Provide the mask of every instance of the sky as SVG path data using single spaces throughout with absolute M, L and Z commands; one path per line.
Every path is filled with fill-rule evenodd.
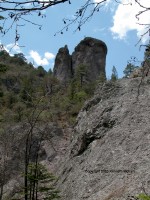
M 14 46 L 15 30 L 14 28 L 10 29 L 8 33 L 4 36 L 0 35 L 0 43 L 4 45 L 7 51 L 11 50 L 10 54 L 18 53 L 22 52 L 29 62 L 33 63 L 35 67 L 42 65 L 46 70 L 53 69 L 56 54 L 61 47 L 68 46 L 70 54 L 72 53 L 79 42 L 86 37 L 93 37 L 101 40 L 105 42 L 108 48 L 108 51 L 106 61 L 106 73 L 108 78 L 111 78 L 112 68 L 115 65 L 119 78 L 123 77 L 123 71 L 131 57 L 136 57 L 138 62 L 134 65 L 140 65 L 140 63 L 143 59 L 144 53 L 144 47 L 139 46 L 146 44 L 149 40 L 149 33 L 144 36 L 139 44 L 137 44 L 142 34 L 146 31 L 145 26 L 139 24 L 150 24 L 150 16 L 148 12 L 146 12 L 139 16 L 138 21 L 135 15 L 143 9 L 133 0 L 120 0 L 123 4 L 116 3 L 115 0 L 108 0 L 100 10 L 85 24 L 81 27 L 81 31 L 75 31 L 77 24 L 70 26 L 67 32 L 63 31 L 63 34 L 55 34 L 64 27 L 63 18 L 73 19 L 77 9 L 84 4 L 86 0 L 72 0 L 71 4 L 65 3 L 51 7 L 42 13 L 46 16 L 42 18 L 35 15 L 30 15 L 27 19 L 42 26 L 41 31 L 38 26 L 22 21 L 18 22 L 19 26 L 19 32 L 20 38 L 18 42 L 18 46 Z M 148 7 L 150 6 L 150 0 L 141 0 L 142 4 Z M 11 26 L 8 21 L 5 26 Z M 101 0 L 93 0 L 93 2 L 98 2 Z

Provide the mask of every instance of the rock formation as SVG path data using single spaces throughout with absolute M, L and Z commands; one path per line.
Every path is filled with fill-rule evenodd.
M 81 41 L 77 46 L 75 49 L 75 50 L 72 55 L 72 67 L 75 72 L 76 70 L 76 68 L 82 64 L 86 66 L 87 66 L 87 75 L 86 79 L 89 81 L 94 81 L 103 73 L 105 77 L 105 63 L 107 51 L 107 49 L 106 45 L 103 41 L 96 39 L 88 37 L 87 37 Z
M 140 77 L 150 76 L 150 68 L 147 62 L 146 64 L 145 62 L 144 66 L 140 67 L 136 69 L 130 74 L 129 78 L 133 78 Z
M 118 80 L 116 83 L 108 82 L 103 86 L 98 88 L 93 99 L 87 102 L 81 111 L 78 116 L 76 125 L 74 131 L 72 142 L 69 148 L 69 152 L 64 161 L 60 166 L 58 172 L 59 180 L 57 184 L 62 193 L 62 200 L 115 200 L 125 200 L 129 199 L 128 196 L 133 196 L 145 191 L 150 195 L 150 125 L 150 95 L 149 91 L 150 77 L 146 77 L 141 84 L 141 77 L 132 79 L 126 79 Z
M 72 77 L 73 71 L 72 73 L 71 58 L 67 45 L 65 47 L 61 48 L 60 48 L 58 52 L 55 60 L 54 71 L 54 75 L 59 81 L 64 83 L 69 81 Z
M 60 48 L 56 57 L 54 69 L 54 76 L 59 80 L 64 83 L 71 79 L 75 73 L 77 68 L 81 65 L 87 66 L 86 67 L 86 80 L 90 82 L 91 81 L 95 81 L 102 73 L 105 77 L 105 62 L 106 58 L 107 50 L 106 44 L 100 40 L 89 37 L 87 37 L 84 39 L 78 44 L 73 53 L 70 57 L 69 52 L 67 46 L 63 47 L 65 48 Z

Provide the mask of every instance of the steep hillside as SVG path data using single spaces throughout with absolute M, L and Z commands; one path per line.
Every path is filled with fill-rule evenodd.
M 61 81 L 57 79 L 52 71 L 46 72 L 42 66 L 39 66 L 35 69 L 31 63 L 28 64 L 23 54 L 16 54 L 15 56 L 11 56 L 5 51 L 0 51 L 0 123 L 3 121 L 10 121 L 16 123 L 24 120 L 28 110 L 30 114 L 30 108 L 35 104 L 42 99 L 42 103 L 44 106 L 43 119 L 49 121 L 56 121 L 60 120 L 65 117 L 65 118 L 69 123 L 73 124 L 77 115 L 83 104 L 85 100 L 89 98 L 93 93 L 96 83 L 96 82 L 86 84 L 83 80 L 81 84 L 81 72 L 76 74 L 75 78 L 70 79 L 67 84 L 63 85 Z M 62 67 L 61 71 L 65 69 Z M 64 62 L 61 66 L 63 67 Z M 56 66 L 58 64 L 56 61 Z
M 135 200 L 134 196 L 142 192 L 150 193 L 150 88 L 150 78 L 149 73 L 142 73 L 149 68 L 149 64 L 138 69 L 140 73 L 133 71 L 133 76 L 126 76 L 130 78 L 106 80 L 105 67 L 105 58 L 107 49 L 103 42 L 95 39 L 85 38 L 75 49 L 71 58 L 67 46 L 60 49 L 56 59 L 55 70 L 47 72 L 40 65 L 36 70 L 31 64 L 27 64 L 23 54 L 17 54 L 13 57 L 4 51 L 0 51 L 0 200 L 6 200 L 37 199 L 41 200 L 46 198 L 46 194 L 40 191 L 40 187 L 45 190 L 53 188 L 47 181 L 47 173 L 51 172 L 56 175 L 57 180 L 50 175 L 54 187 L 60 191 L 60 200 Z M 53 193 L 48 193 L 47 197 L 51 199 L 49 195 Z M 46 172 L 46 177 L 42 174 Z M 86 65 L 89 61 L 90 65 Z M 85 58 L 84 51 L 86 52 Z
M 78 116 L 76 125 L 74 129 L 73 138 L 69 148 L 69 152 L 62 165 L 58 169 L 59 182 L 56 184 L 61 191 L 63 200 L 79 200 L 83 199 L 92 200 L 107 200 L 116 199 L 114 200 L 130 199 L 129 196 L 133 196 L 145 191 L 150 194 L 150 113 L 150 77 L 144 79 L 140 86 L 141 78 L 126 79 L 122 79 L 115 82 L 107 82 L 98 88 L 93 98 L 85 104 Z
M 101 78 L 98 77 L 102 74 L 95 73 L 99 80 L 86 81 L 86 77 L 89 72 L 82 63 L 78 62 L 77 70 L 73 75 L 73 77 L 67 78 L 66 71 L 65 60 L 69 65 L 70 61 L 67 62 L 69 51 L 64 49 L 59 52 L 61 55 L 57 56 L 55 64 L 56 68 L 65 75 L 67 82 L 65 83 L 55 77 L 55 71 L 46 72 L 42 66 L 35 68 L 31 63 L 29 64 L 22 53 L 11 56 L 4 50 L 0 50 L 0 199 L 17 199 L 22 198 L 21 194 L 27 195 L 36 195 L 34 189 L 38 178 L 40 173 L 35 171 L 39 170 L 38 166 L 42 164 L 42 171 L 46 166 L 49 171 L 56 172 L 56 170 L 67 151 L 67 147 L 70 141 L 72 134 L 72 128 L 79 112 L 85 101 L 91 97 L 98 82 L 105 82 L 105 74 L 103 74 Z M 93 46 L 94 39 L 90 39 L 91 45 L 90 47 L 86 46 L 87 50 Z M 105 66 L 103 62 L 103 66 L 99 65 L 99 73 L 102 66 L 105 72 Z M 35 179 L 30 179 L 32 173 L 37 176 Z M 25 189 L 30 187 L 30 192 Z M 98 50 L 98 46 L 96 44 L 96 50 Z M 99 47 L 101 52 L 101 44 Z M 78 56 L 81 54 L 78 51 Z M 103 56 L 103 61 L 106 59 Z M 24 185 L 25 182 L 28 186 Z M 66 55 L 68 55 L 67 60 Z

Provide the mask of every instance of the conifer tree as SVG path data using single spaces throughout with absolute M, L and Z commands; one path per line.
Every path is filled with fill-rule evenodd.
M 130 63 L 129 62 L 123 72 L 126 78 L 128 78 L 133 71 L 137 68 L 138 68 L 138 67 Z
M 118 73 L 115 66 L 113 66 L 112 71 L 111 79 L 112 81 L 116 81 L 118 78 Z
M 76 79 L 79 80 L 80 84 L 81 89 L 83 86 L 84 80 L 86 76 L 87 72 L 87 66 L 83 64 L 80 64 L 77 68 L 75 74 Z

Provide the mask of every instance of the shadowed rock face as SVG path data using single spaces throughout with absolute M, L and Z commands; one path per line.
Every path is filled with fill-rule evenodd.
M 61 82 L 68 82 L 72 77 L 72 73 L 71 58 L 67 45 L 64 46 L 66 47 L 60 48 L 58 52 L 55 60 L 54 71 L 54 76 Z
M 75 49 L 75 50 L 72 55 L 73 56 L 69 55 L 69 52 L 67 46 L 63 47 L 65 48 L 60 48 L 57 54 L 55 61 L 54 72 L 54 76 L 61 82 L 65 83 L 69 81 L 73 76 L 75 73 L 77 68 L 81 65 L 87 66 L 86 67 L 86 81 L 94 81 L 103 73 L 105 77 L 105 64 L 107 51 L 107 47 L 105 43 L 103 41 L 96 39 L 88 37 L 87 37 L 79 43 Z
M 103 41 L 96 39 L 88 37 L 87 37 L 79 43 L 75 49 L 75 50 L 72 55 L 72 67 L 74 71 L 75 71 L 78 66 L 82 64 L 86 66 L 87 68 L 87 80 L 89 81 L 93 81 L 97 79 L 102 72 L 105 76 L 105 65 L 107 50 L 106 44 Z

